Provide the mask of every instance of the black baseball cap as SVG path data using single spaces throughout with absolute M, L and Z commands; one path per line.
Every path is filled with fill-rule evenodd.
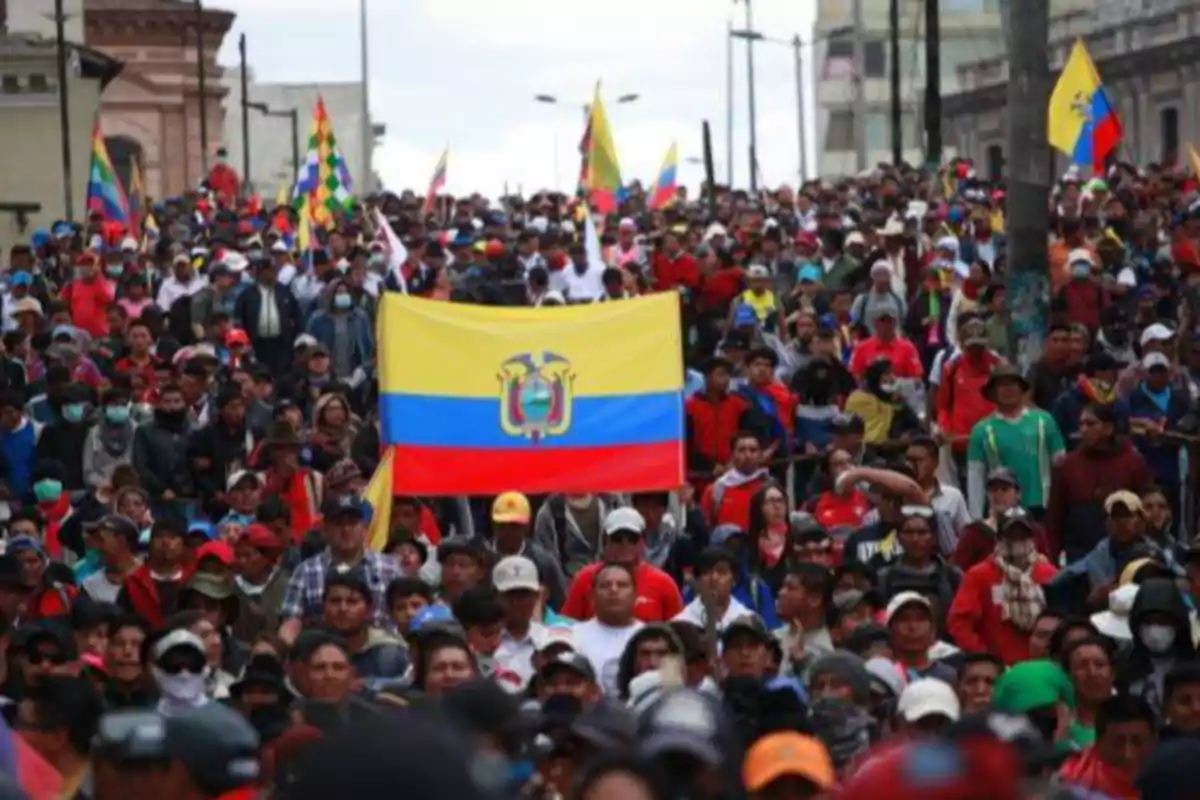
M 369 515 L 363 501 L 359 498 L 352 495 L 344 495 L 339 497 L 327 499 L 321 506 L 321 513 L 326 518 L 332 518 L 355 517 L 361 520 L 367 519 Z
M 990 486 L 997 483 L 1007 485 L 1019 489 L 1021 485 L 1012 470 L 1006 467 L 999 467 L 990 471 L 987 476 L 986 485 Z

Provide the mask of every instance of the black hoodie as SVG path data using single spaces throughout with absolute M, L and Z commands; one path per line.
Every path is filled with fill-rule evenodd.
M 1124 658 L 1118 673 L 1118 685 L 1130 693 L 1145 698 L 1157 712 L 1161 712 L 1163 693 L 1163 677 L 1173 664 L 1193 659 L 1195 655 L 1188 610 L 1181 593 L 1174 581 L 1166 578 L 1152 578 L 1142 583 L 1130 613 L 1129 621 L 1133 637 L 1132 646 Z M 1141 640 L 1139 632 L 1148 614 L 1156 612 L 1165 615 L 1174 622 L 1176 633 L 1175 640 L 1169 652 L 1154 658 Z
M 636 676 L 635 669 L 635 660 L 638 644 L 649 637 L 663 637 L 667 639 L 670 652 L 674 655 L 683 655 L 683 645 L 679 638 L 671 628 L 664 623 L 646 624 L 631 637 L 620 657 L 618 663 L 617 685 L 619 690 L 619 697 L 623 702 L 629 699 L 629 685 Z

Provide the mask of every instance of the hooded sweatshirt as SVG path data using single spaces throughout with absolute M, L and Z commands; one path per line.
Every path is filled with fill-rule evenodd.
M 1164 578 L 1152 578 L 1142 583 L 1129 615 L 1130 627 L 1133 634 L 1133 643 L 1118 669 L 1117 685 L 1131 694 L 1143 697 L 1157 713 L 1161 713 L 1164 677 L 1175 664 L 1191 660 L 1195 654 L 1188 611 L 1181 592 L 1172 580 Z M 1172 621 L 1175 632 L 1174 643 L 1164 653 L 1153 653 L 1147 648 L 1142 635 L 1142 627 L 1147 624 L 1147 615 L 1153 612 L 1165 615 Z
M 664 623 L 651 623 L 638 630 L 630 639 L 620 657 L 618 664 L 617 680 L 618 696 L 623 701 L 627 701 L 630 696 L 630 683 L 637 677 L 635 659 L 637 648 L 641 642 L 649 638 L 665 638 L 668 642 L 668 648 L 672 655 L 682 655 L 684 646 L 678 636 L 670 626 Z

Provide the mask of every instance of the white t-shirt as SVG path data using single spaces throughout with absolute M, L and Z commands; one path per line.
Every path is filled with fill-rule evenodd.
M 637 621 L 626 627 L 618 628 L 609 626 L 594 618 L 573 626 L 572 630 L 576 652 L 586 657 L 591 664 L 597 676 L 600 687 L 606 695 L 616 696 L 620 658 L 630 640 L 643 626 L 643 622 Z
M 683 621 L 691 623 L 703 629 L 706 625 L 706 617 L 703 603 L 698 596 L 687 604 L 681 612 L 674 617 L 672 621 Z M 733 621 L 746 616 L 753 616 L 753 612 L 742 604 L 735 598 L 731 597 L 726 611 L 718 621 L 716 627 L 718 633 L 723 632 Z

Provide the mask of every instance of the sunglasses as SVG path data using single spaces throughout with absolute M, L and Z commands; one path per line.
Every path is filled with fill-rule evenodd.
M 185 671 L 194 674 L 198 674 L 202 672 L 204 668 L 204 663 L 202 659 L 186 659 L 188 660 L 168 661 L 164 662 L 158 666 L 163 672 L 169 675 L 177 675 Z
M 44 664 L 49 664 L 55 666 L 60 666 L 67 663 L 69 660 L 64 653 L 59 652 L 49 653 L 44 653 L 35 651 L 28 654 L 27 659 L 28 663 L 32 666 L 40 666 Z
M 631 532 L 623 531 L 619 531 L 609 535 L 609 541 L 618 544 L 637 544 L 641 539 L 641 535 Z
M 935 514 L 934 510 L 928 506 L 910 505 L 901 506 L 901 515 L 905 517 L 918 517 L 922 519 L 929 520 L 933 518 Z

